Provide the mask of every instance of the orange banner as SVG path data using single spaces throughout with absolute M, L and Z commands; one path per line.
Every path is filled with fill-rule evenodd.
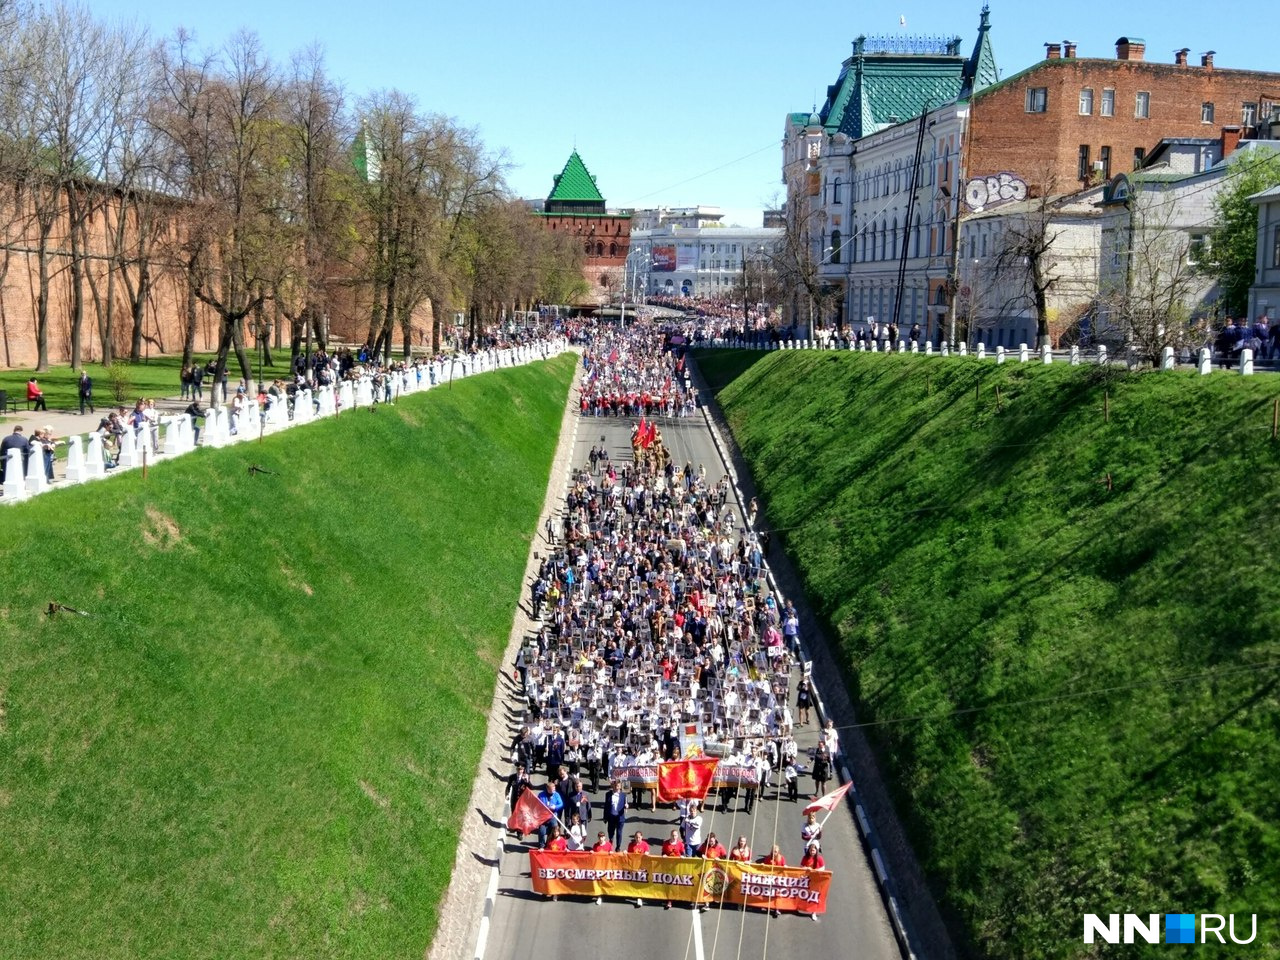
M 762 864 L 683 857 L 664 857 L 636 854 L 557 853 L 543 850 L 530 850 L 533 890 L 544 895 L 606 896 L 700 903 L 733 903 L 755 908 L 823 914 L 832 874 L 799 867 L 775 867 Z

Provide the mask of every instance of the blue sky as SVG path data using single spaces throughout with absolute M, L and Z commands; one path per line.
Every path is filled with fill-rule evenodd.
M 396 88 L 414 96 L 426 111 L 444 113 L 479 129 L 489 147 L 506 151 L 513 166 L 507 179 L 520 196 L 544 196 L 575 144 L 611 206 L 718 204 L 732 221 L 759 227 L 760 210 L 780 196 L 780 144 L 786 112 L 807 109 L 837 74 L 855 35 L 905 34 L 960 35 L 967 54 L 975 37 L 981 3 L 905 0 L 883 5 L 814 0 L 804 3 L 698 0 L 681 3 L 530 3 L 517 0 L 338 3 L 331 0 L 232 0 L 190 5 L 164 0 L 92 0 L 88 7 L 100 18 L 137 20 L 159 36 L 185 26 L 206 46 L 218 46 L 241 26 L 258 33 L 269 53 L 281 59 L 315 41 L 323 47 L 330 72 L 353 98 L 372 90 Z M 1148 59 L 1172 63 L 1174 49 L 1190 46 L 1193 64 L 1204 50 L 1214 49 L 1217 67 L 1280 70 L 1269 3 L 1222 0 L 1209 7 L 1184 0 L 1124 2 L 1112 10 L 996 0 L 991 8 L 992 38 L 1002 77 L 1043 58 L 1045 41 L 1076 40 L 1080 57 L 1113 57 L 1115 38 L 1125 34 L 1146 39 Z

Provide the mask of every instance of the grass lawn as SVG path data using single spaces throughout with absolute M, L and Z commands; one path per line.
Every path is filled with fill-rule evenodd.
M 105 482 L 59 490 L 3 511 L 4 548 L 0 556 L 0 954 L 7 958 L 421 958 L 432 938 L 486 729 L 489 708 L 550 466 L 575 357 L 460 381 L 454 386 L 224 450 L 206 450 Z M 45 615 L 51 599 L 88 613 Z
M 810 598 L 838 641 L 842 664 L 910 832 L 965 956 L 1028 960 L 1100 956 L 1082 942 L 1083 913 L 1239 913 L 1247 936 L 1250 913 L 1259 914 L 1259 938 L 1238 955 L 1280 956 L 1280 694 L 1280 585 L 1275 558 L 1280 536 L 1280 443 L 1271 439 L 1275 377 L 1144 373 L 866 354 L 702 352 L 699 356 L 760 487 L 768 518 L 802 571 Z M 1157 947 L 1125 947 L 1125 957 L 1164 956 Z
M 128 384 L 122 403 L 130 408 L 139 397 L 176 397 L 180 395 L 181 354 L 153 358 L 133 364 L 126 364 Z M 53 367 L 37 376 L 49 408 L 59 410 L 78 410 L 78 387 L 79 371 L 66 365 Z M 19 410 L 25 410 L 26 385 L 33 372 L 28 368 L 0 369 L 0 390 L 6 390 L 11 403 L 16 403 Z M 100 364 L 87 364 L 86 368 L 93 382 L 95 403 L 99 408 L 116 404 L 108 369 Z M 275 364 L 263 366 L 263 377 L 267 380 L 288 375 L 290 356 L 287 348 L 274 354 Z M 233 354 L 230 358 L 230 382 L 233 389 L 239 378 L 238 366 Z M 195 358 L 206 366 L 213 355 L 197 353 Z M 210 381 L 206 376 L 205 395 L 209 395 Z M 253 377 L 257 376 L 256 358 L 252 367 Z

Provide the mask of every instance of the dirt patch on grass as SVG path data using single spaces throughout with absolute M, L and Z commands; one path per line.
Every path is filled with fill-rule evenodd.
M 359 780 L 359 784 L 365 795 L 381 809 L 386 810 L 390 809 L 390 801 L 381 795 L 365 780 Z
M 307 583 L 296 577 L 291 569 L 282 565 L 280 569 L 287 582 L 291 588 L 302 591 L 308 596 L 314 596 L 314 589 Z
M 412 427 L 416 428 L 421 426 L 421 422 L 417 417 L 402 406 L 397 407 L 398 413 L 403 422 Z
M 145 521 L 142 527 L 142 537 L 145 543 L 162 551 L 170 550 L 182 542 L 183 537 L 180 528 L 173 519 L 152 506 L 147 506 L 146 511 Z

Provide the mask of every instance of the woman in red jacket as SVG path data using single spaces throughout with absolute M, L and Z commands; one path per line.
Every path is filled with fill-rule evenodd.
M 808 843 L 805 853 L 800 862 L 801 867 L 816 870 L 825 870 L 825 861 L 821 854 L 818 842 L 814 840 Z M 808 915 L 812 921 L 818 922 L 819 918 L 816 913 L 807 913 L 807 911 L 799 911 Z
M 662 852 L 664 856 L 673 857 L 683 857 L 685 854 L 685 846 L 678 829 L 673 828 L 668 838 L 662 845 Z M 671 909 L 672 905 L 671 899 L 667 899 L 664 909 Z

